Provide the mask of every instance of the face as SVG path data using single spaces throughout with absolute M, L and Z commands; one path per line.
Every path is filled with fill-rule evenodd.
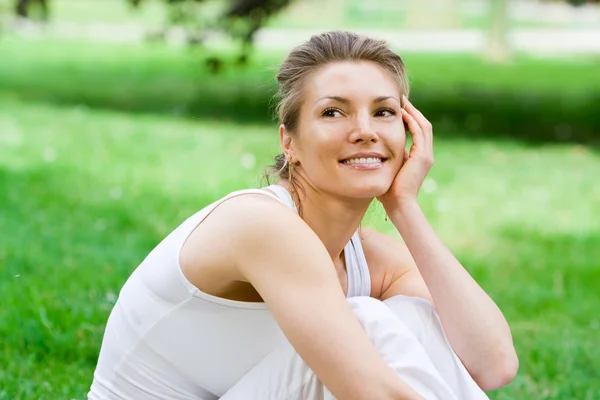
M 406 139 L 401 109 L 400 90 L 392 74 L 371 62 L 335 62 L 322 67 L 307 80 L 303 89 L 303 100 L 297 132 L 290 136 L 282 128 L 282 144 L 297 165 L 296 170 L 303 185 L 343 197 L 362 198 L 372 198 L 383 194 L 388 190 L 402 163 Z

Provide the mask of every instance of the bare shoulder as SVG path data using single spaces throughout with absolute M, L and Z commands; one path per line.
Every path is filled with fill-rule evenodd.
M 371 277 L 371 292 L 373 297 L 383 300 L 398 294 L 410 296 L 421 297 L 431 301 L 431 297 L 424 281 L 408 249 L 403 241 L 369 228 L 361 228 L 359 233 Z
M 216 206 L 204 220 L 195 228 L 182 247 L 179 258 L 182 271 L 192 283 L 204 291 L 215 293 L 226 292 L 233 282 L 249 282 L 238 266 L 249 263 L 257 251 L 272 252 L 280 248 L 280 252 L 290 247 L 281 244 L 283 238 L 292 237 L 299 231 L 309 229 L 297 214 L 278 200 L 266 194 L 247 193 L 242 195 L 232 197 Z

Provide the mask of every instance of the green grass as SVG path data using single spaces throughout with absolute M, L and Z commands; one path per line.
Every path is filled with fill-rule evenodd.
M 0 399 L 82 399 L 89 388 L 106 319 L 123 282 L 154 245 L 192 213 L 230 191 L 259 185 L 262 167 L 270 162 L 278 147 L 277 127 L 265 115 L 253 116 L 250 92 L 266 102 L 269 74 L 263 69 L 277 59 L 276 55 L 254 61 L 248 70 L 224 72 L 207 85 L 207 73 L 191 61 L 204 55 L 186 55 L 167 49 L 0 42 L 0 294 Z M 600 189 L 594 174 L 600 170 L 600 155 L 596 148 L 569 143 L 533 145 L 514 132 L 511 139 L 446 129 L 436 129 L 436 162 L 419 200 L 438 233 L 503 310 L 512 328 L 521 363 L 519 375 L 511 385 L 489 396 L 493 399 L 596 399 L 600 397 L 599 295 L 600 223 Z M 576 77 L 579 72 L 596 73 L 586 64 L 525 61 L 508 70 L 472 61 L 467 72 L 449 68 L 441 78 L 427 57 L 409 56 L 416 80 L 426 87 L 452 87 L 452 79 L 475 83 L 479 80 L 501 92 L 506 85 L 533 87 L 537 93 L 558 93 L 568 90 L 577 98 L 597 82 Z M 381 207 L 374 206 L 364 223 L 392 234 L 391 225 L 384 222 Z M 214 114 L 197 107 L 188 113 L 173 110 L 196 98 Z M 561 88 L 546 73 L 560 70 L 568 84 Z M 471 72 L 494 71 L 501 84 Z M 228 94 L 211 101 L 210 96 L 218 94 L 219 85 Z M 202 97 L 195 89 L 209 87 Z

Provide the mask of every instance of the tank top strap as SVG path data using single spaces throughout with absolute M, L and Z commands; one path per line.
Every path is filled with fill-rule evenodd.
M 344 250 L 345 256 L 348 281 L 348 288 L 347 297 L 370 296 L 371 292 L 371 282 L 369 269 L 358 232 L 356 232 L 346 246 Z
M 280 197 L 268 191 L 261 189 L 255 189 L 244 189 L 231 192 L 200 210 L 185 221 L 178 229 L 183 230 L 191 230 L 184 235 L 186 236 L 213 211 L 217 207 L 222 203 L 233 197 L 249 194 L 259 194 L 268 196 L 281 202 L 285 202 Z
M 189 236 L 196 228 L 214 209 L 227 200 L 233 197 L 249 194 L 258 194 L 265 195 L 285 204 L 283 200 L 278 196 L 265 190 L 259 189 L 242 189 L 230 193 L 206 206 L 191 216 L 182 223 L 167 239 L 179 242 L 177 255 L 180 252 L 182 247 Z
M 275 193 L 280 200 L 286 205 L 297 212 L 298 211 L 289 191 L 282 186 L 277 184 L 274 184 L 263 188 L 271 191 Z

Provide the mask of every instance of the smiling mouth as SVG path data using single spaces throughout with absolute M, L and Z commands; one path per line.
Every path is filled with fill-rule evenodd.
M 340 164 L 347 166 L 354 169 L 361 170 L 371 170 L 378 169 L 382 168 L 383 164 L 387 159 L 383 158 L 373 157 L 369 157 L 367 158 L 353 158 L 345 160 L 340 161 Z
M 386 161 L 386 159 L 384 158 L 370 157 L 366 158 L 354 158 L 340 161 L 340 163 L 348 165 L 359 165 L 376 164 L 380 164 Z

